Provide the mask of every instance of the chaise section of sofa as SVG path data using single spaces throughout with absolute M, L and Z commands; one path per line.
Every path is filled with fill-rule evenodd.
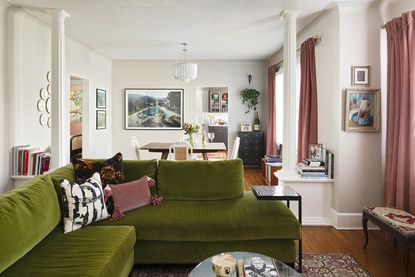
M 49 175 L 35 178 L 22 187 L 0 196 L 0 276 L 40 276 L 44 277 L 73 276 L 128 276 L 134 263 L 134 247 L 136 240 L 134 226 L 112 226 L 99 227 L 89 226 L 67 234 L 63 234 L 63 228 L 61 224 L 61 214 L 56 193 Z
M 135 263 L 140 264 L 185 263 L 196 263 L 208 257 L 218 253 L 230 251 L 244 251 L 255 252 L 267 255 L 288 263 L 294 263 L 296 254 L 295 247 L 295 241 L 301 238 L 301 226 L 299 222 L 289 209 L 283 203 L 276 201 L 258 201 L 251 192 L 244 192 L 244 185 L 243 166 L 240 160 L 225 161 L 160 161 L 157 170 L 157 193 L 164 197 L 163 204 L 156 207 L 148 206 L 126 212 L 125 217 L 117 221 L 104 220 L 94 224 L 99 226 L 128 225 L 135 226 L 137 241 L 135 247 Z M 133 164 L 147 163 L 147 161 L 128 161 L 125 173 L 128 180 L 133 173 L 135 177 L 141 177 L 139 167 L 135 168 Z

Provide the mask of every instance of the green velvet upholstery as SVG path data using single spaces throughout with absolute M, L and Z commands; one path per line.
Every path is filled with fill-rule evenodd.
M 132 253 L 135 243 L 135 234 L 134 227 L 128 226 L 108 227 L 92 227 L 88 226 L 78 230 L 64 235 L 60 227 L 55 229 L 26 255 L 2 273 L 1 277 L 17 276 L 37 276 L 41 277 L 56 276 L 74 277 L 83 276 L 98 276 L 102 277 L 123 276 L 128 276 L 133 264 L 133 257 Z
M 22 187 L 0 196 L 0 273 L 27 253 L 47 236 L 59 223 L 61 219 L 61 215 L 58 203 L 51 179 L 47 176 L 36 177 Z
M 286 206 L 278 201 L 257 201 L 252 192 L 246 192 L 243 197 L 230 200 L 200 201 L 175 201 L 168 200 L 159 206 L 147 206 L 126 212 L 125 217 L 117 221 L 105 220 L 95 223 L 95 225 L 132 225 L 136 227 L 136 235 L 138 240 L 181 241 L 239 241 L 257 239 L 290 239 L 295 240 L 300 238 L 300 223 Z
M 163 241 L 137 240 L 135 247 L 135 264 L 196 264 L 205 259 L 216 254 L 224 252 L 243 251 L 258 253 L 272 257 L 280 261 L 288 263 L 294 263 L 296 255 L 295 245 L 295 241 L 286 239 L 262 240 L 253 240 L 237 241 L 217 241 L 213 242 L 209 241 Z
M 174 161 L 162 160 L 159 162 L 157 183 L 158 193 L 166 199 L 173 200 L 216 200 L 233 199 L 242 196 L 244 189 L 244 184 L 243 165 L 241 159 L 236 160 L 216 161 Z

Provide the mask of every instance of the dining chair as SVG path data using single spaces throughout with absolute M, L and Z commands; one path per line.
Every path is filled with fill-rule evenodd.
M 225 154 L 221 156 L 217 155 L 212 156 L 208 155 L 208 160 L 213 161 L 228 160 L 232 159 L 236 159 L 238 158 L 238 154 L 240 143 L 240 139 L 241 138 L 237 137 L 236 138 L 233 145 L 232 151 L 230 156 L 227 156 L 225 152 Z
M 140 149 L 137 137 L 136 136 L 132 136 L 131 139 L 131 143 L 137 159 L 138 161 L 140 158 Z
M 176 142 L 169 147 L 169 159 L 174 160 L 191 160 L 194 158 L 193 151 L 193 147 L 187 143 L 185 142 Z

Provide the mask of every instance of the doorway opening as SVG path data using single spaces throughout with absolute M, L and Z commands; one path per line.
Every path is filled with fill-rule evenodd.
M 78 158 L 82 158 L 83 140 L 82 141 L 83 129 L 83 125 L 84 113 L 83 108 L 85 104 L 83 100 L 84 99 L 84 95 L 87 90 L 87 80 L 78 77 L 72 76 L 70 78 L 70 143 L 70 156 L 71 162 L 74 157 Z

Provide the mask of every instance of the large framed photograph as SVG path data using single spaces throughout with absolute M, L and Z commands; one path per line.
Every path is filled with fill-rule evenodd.
M 351 85 L 354 86 L 364 86 L 368 87 L 370 84 L 370 66 L 352 66 L 352 70 L 351 68 L 352 74 L 352 80 Z
M 104 110 L 97 110 L 96 113 L 96 129 L 99 130 L 106 129 L 106 111 Z
M 96 89 L 96 108 L 102 109 L 106 109 L 106 91 L 102 89 Z
M 184 105 L 183 106 L 184 96 L 184 89 L 125 89 L 125 129 L 156 130 L 166 130 L 183 129 Z
M 347 89 L 346 92 L 345 123 L 345 131 L 364 132 L 378 132 L 380 129 L 380 112 L 381 108 L 380 99 L 380 89 Z

